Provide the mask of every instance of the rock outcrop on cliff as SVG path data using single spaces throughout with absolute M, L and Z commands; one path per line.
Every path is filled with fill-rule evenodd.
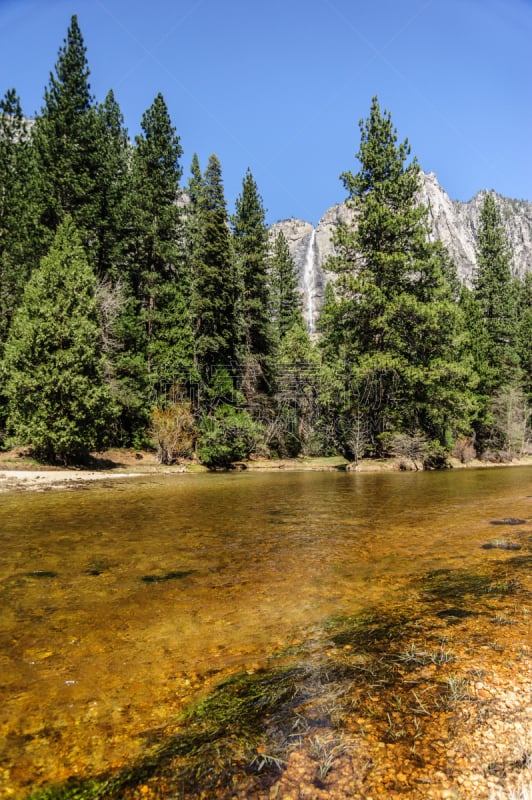
M 467 284 L 471 284 L 476 264 L 476 245 L 480 214 L 485 198 L 488 192 L 484 190 L 476 194 L 474 198 L 466 203 L 451 200 L 439 184 L 435 174 L 424 174 L 420 195 L 420 202 L 427 206 L 435 238 L 439 239 L 448 250 L 455 263 L 460 279 Z M 532 271 L 532 202 L 506 198 L 493 192 L 506 232 L 512 251 L 512 267 L 514 275 L 523 278 L 527 271 Z
M 326 210 L 315 229 L 310 223 L 295 219 L 283 220 L 272 225 L 270 231 L 272 238 L 282 229 L 298 268 L 305 316 L 310 333 L 314 332 L 322 303 L 326 284 L 331 277 L 323 268 L 328 256 L 333 254 L 332 233 L 340 221 L 353 222 L 354 213 L 344 204 L 338 204 Z M 480 213 L 487 191 L 481 191 L 467 203 L 452 201 L 440 185 L 433 173 L 423 173 L 418 200 L 427 207 L 433 236 L 444 244 L 455 263 L 460 280 L 467 285 L 471 285 L 476 265 L 476 244 Z M 512 267 L 514 274 L 522 278 L 527 271 L 532 273 L 532 202 L 510 199 L 494 193 L 512 250 Z

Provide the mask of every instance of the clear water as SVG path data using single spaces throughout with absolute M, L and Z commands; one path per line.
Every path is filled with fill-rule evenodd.
M 0 797 L 18 797 L 41 785 L 118 767 L 142 751 L 150 735 L 170 720 L 206 686 L 233 670 L 255 667 L 271 652 L 309 634 L 324 618 L 406 598 L 419 577 L 433 568 L 475 568 L 502 553 L 480 547 L 499 533 L 489 520 L 512 516 L 532 520 L 532 471 L 529 467 L 432 473 L 376 474 L 302 472 L 164 476 L 113 483 L 83 490 L 4 494 L 0 498 Z

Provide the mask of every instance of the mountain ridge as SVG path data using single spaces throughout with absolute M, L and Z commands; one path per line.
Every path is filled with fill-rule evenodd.
M 422 172 L 418 199 L 428 210 L 432 238 L 440 240 L 447 249 L 456 266 L 458 277 L 462 283 L 471 286 L 476 266 L 476 247 L 480 213 L 485 198 L 488 193 L 494 195 L 512 252 L 512 273 L 522 280 L 526 272 L 532 272 L 532 202 L 505 197 L 492 190 L 480 190 L 467 202 L 451 200 L 439 183 L 435 173 Z M 281 220 L 270 226 L 270 235 L 273 239 L 282 229 L 298 269 L 300 290 L 302 294 L 304 315 L 310 332 L 314 332 L 323 299 L 326 284 L 330 278 L 323 267 L 328 256 L 335 252 L 331 240 L 334 229 L 341 221 L 354 222 L 354 212 L 344 203 L 335 204 L 326 210 L 316 226 L 296 218 Z

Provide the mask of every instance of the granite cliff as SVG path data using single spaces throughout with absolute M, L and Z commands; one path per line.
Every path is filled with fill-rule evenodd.
M 299 271 L 305 318 L 310 332 L 314 334 L 329 274 L 322 269 L 326 259 L 334 250 L 331 240 L 333 230 L 341 220 L 353 221 L 353 212 L 344 204 L 337 204 L 326 211 L 315 228 L 312 224 L 296 219 L 283 220 L 272 225 L 270 231 L 272 238 L 282 229 Z M 476 263 L 476 243 L 480 211 L 487 192 L 482 190 L 469 202 L 452 201 L 439 184 L 435 175 L 423 173 L 418 200 L 428 208 L 433 236 L 444 244 L 454 261 L 460 280 L 466 284 L 471 285 Z M 512 250 L 512 267 L 514 274 L 522 278 L 527 271 L 532 272 L 532 202 L 507 198 L 494 193 Z

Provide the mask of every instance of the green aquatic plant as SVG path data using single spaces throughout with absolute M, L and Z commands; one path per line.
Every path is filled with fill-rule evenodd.
M 54 786 L 38 790 L 29 796 L 27 800 L 94 800 L 107 797 L 106 790 L 107 781 L 101 781 L 97 779 L 89 779 L 85 781 L 79 781 L 79 779 L 70 779 L 66 782 L 58 786 Z
M 477 598 L 489 594 L 492 590 L 492 580 L 489 576 L 458 570 L 441 569 L 428 572 L 421 582 L 421 591 L 428 599 L 453 600 L 469 595 Z
M 467 678 L 455 675 L 450 675 L 445 678 L 445 688 L 450 703 L 458 702 L 462 700 L 471 699 L 470 684 L 469 680 Z
M 336 735 L 329 737 L 315 735 L 310 741 L 310 754 L 317 764 L 317 774 L 318 784 L 324 780 L 331 770 L 335 761 L 342 755 L 350 752 L 352 748 L 348 743 L 343 736 Z
M 528 554 L 524 555 L 514 556 L 504 561 L 505 565 L 510 566 L 516 568 L 521 568 L 528 572 L 532 567 L 532 554 Z
M 408 664 L 412 663 L 419 666 L 424 666 L 428 664 L 440 665 L 454 661 L 455 657 L 451 650 L 442 643 L 439 648 L 435 650 L 419 645 L 414 642 L 410 642 L 408 646 L 399 654 L 399 660 Z
M 494 594 L 505 595 L 509 595 L 513 594 L 523 587 L 521 583 L 517 578 L 505 578 L 493 582 L 490 587 L 490 592 Z
M 333 617 L 326 624 L 326 629 L 330 630 L 330 638 L 335 645 L 341 647 L 350 646 L 366 651 L 387 647 L 390 643 L 400 641 L 406 636 L 414 621 L 403 615 L 372 611 L 341 618 Z

